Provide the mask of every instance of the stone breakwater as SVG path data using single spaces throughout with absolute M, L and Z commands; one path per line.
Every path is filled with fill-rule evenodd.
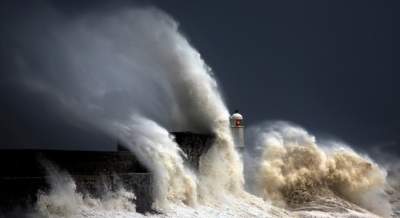
M 46 181 L 47 175 L 45 167 L 46 164 L 51 164 L 64 171 L 68 172 L 76 182 L 77 190 L 84 193 L 88 193 L 93 196 L 100 195 L 102 190 L 106 189 L 110 190 L 114 190 L 122 186 L 126 189 L 135 193 L 136 197 L 135 203 L 138 212 L 145 212 L 151 210 L 151 205 L 153 201 L 152 192 L 152 175 L 137 159 L 133 154 L 122 149 L 117 149 L 114 151 L 75 151 L 53 150 L 0 150 L 0 209 L 4 211 L 14 208 L 17 206 L 26 207 L 33 205 L 36 200 L 38 192 L 48 190 L 49 186 Z M 208 150 L 212 144 L 214 138 L 210 135 L 189 133 L 190 132 L 176 132 L 172 134 L 179 145 L 186 155 L 185 160 L 193 169 L 198 169 L 200 156 Z

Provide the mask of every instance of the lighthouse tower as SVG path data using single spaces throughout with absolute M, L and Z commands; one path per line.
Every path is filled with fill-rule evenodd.
M 244 132 L 243 117 L 239 112 L 237 109 L 234 114 L 231 115 L 230 120 L 230 125 L 233 138 L 234 142 L 236 147 L 240 152 L 244 150 Z

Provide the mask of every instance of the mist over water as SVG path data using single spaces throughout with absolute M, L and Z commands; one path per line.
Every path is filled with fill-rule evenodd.
M 65 17 L 53 9 L 46 17 L 42 28 L 47 35 L 42 38 L 42 32 L 33 31 L 29 40 L 19 35 L 22 46 L 16 50 L 15 61 L 19 63 L 19 71 L 15 80 L 22 85 L 42 94 L 53 102 L 64 115 L 66 111 L 69 117 L 74 112 L 78 121 L 100 119 L 104 122 L 117 121 L 124 121 L 134 113 L 150 118 L 171 131 L 188 130 L 199 132 L 210 132 L 219 120 L 226 120 L 229 114 L 218 91 L 218 87 L 210 68 L 204 63 L 199 54 L 178 31 L 178 24 L 166 14 L 154 8 L 122 8 L 109 13 L 93 12 L 76 17 Z
M 368 158 L 358 154 L 347 147 L 322 148 L 311 134 L 298 127 L 280 124 L 276 126 L 254 128 L 252 137 L 258 152 L 244 154 L 246 165 L 246 186 L 254 195 L 244 191 L 244 178 L 242 158 L 235 148 L 229 127 L 229 114 L 211 70 L 205 63 L 199 54 L 179 31 L 179 25 L 169 16 L 156 8 L 123 8 L 107 12 L 90 12 L 74 17 L 65 16 L 53 9 L 48 9 L 46 17 L 49 21 L 33 20 L 42 24 L 47 37 L 41 37 L 42 31 L 32 30 L 29 40 L 22 35 L 18 39 L 22 45 L 14 54 L 19 67 L 15 80 L 17 85 L 42 96 L 53 105 L 55 111 L 83 128 L 96 128 L 125 144 L 154 175 L 155 203 L 153 207 L 163 212 L 165 216 L 200 217 L 279 217 L 308 216 L 294 213 L 290 210 L 301 208 L 305 211 L 318 211 L 332 217 L 336 214 L 363 217 L 375 217 L 364 208 L 383 216 L 390 216 L 390 206 L 383 194 L 386 172 Z M 104 217 L 103 212 L 113 208 L 114 212 L 108 211 L 107 216 L 124 217 L 138 217 L 145 216 L 134 211 L 134 204 L 128 202 L 134 195 L 123 190 L 111 198 L 98 199 L 85 196 L 76 191 L 76 186 L 71 177 L 57 171 L 50 171 L 51 192 L 40 194 L 37 204 L 38 212 L 44 216 Z M 181 130 L 215 134 L 216 139 L 209 151 L 201 157 L 199 172 L 194 172 L 185 165 L 182 158 L 184 154 L 168 132 Z M 317 206 L 304 210 L 306 204 L 327 197 L 338 199 L 347 211 L 325 211 Z

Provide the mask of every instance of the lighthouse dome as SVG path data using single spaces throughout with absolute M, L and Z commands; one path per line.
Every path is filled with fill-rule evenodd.
M 233 120 L 243 120 L 243 116 L 239 113 L 235 113 L 233 114 L 232 114 L 230 118 Z

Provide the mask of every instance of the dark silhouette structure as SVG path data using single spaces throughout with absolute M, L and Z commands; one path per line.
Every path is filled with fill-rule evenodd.
M 140 163 L 134 155 L 122 146 L 118 145 L 117 151 L 75 151 L 53 150 L 0 150 L 0 209 L 7 211 L 17 206 L 28 207 L 34 204 L 36 200 L 38 191 L 46 191 L 50 188 L 47 180 L 49 177 L 47 167 L 52 166 L 71 175 L 77 185 L 78 191 L 96 196 L 100 195 L 106 185 L 108 190 L 112 190 L 122 186 L 128 190 L 133 191 L 137 198 L 135 203 L 139 212 L 143 212 L 150 211 L 153 200 L 152 195 L 152 176 L 145 166 Z M 212 144 L 213 140 L 213 136 L 204 134 L 198 134 L 187 132 L 176 132 L 171 134 L 175 136 L 175 140 L 187 155 L 184 159 L 193 169 L 198 169 L 201 155 L 206 152 Z

